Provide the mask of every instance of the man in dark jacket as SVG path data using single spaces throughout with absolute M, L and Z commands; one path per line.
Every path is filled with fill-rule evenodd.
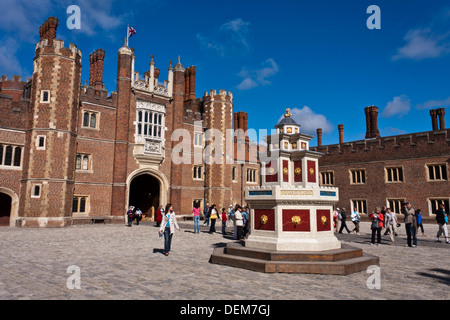
M 348 233 L 350 234 L 351 232 L 347 226 L 346 223 L 346 215 L 345 208 L 342 208 L 340 215 L 341 213 L 341 226 L 339 232 L 341 235 L 342 233 L 343 228 L 345 228 Z
M 439 203 L 439 208 L 436 212 L 436 220 L 439 226 L 439 227 L 436 238 L 436 242 L 441 242 L 439 239 L 440 235 L 443 234 L 446 240 L 446 243 L 450 243 L 449 239 L 448 238 L 448 231 L 447 229 L 448 217 L 445 211 L 444 210 L 444 205 L 443 203 Z
M 410 202 L 406 202 L 404 206 L 403 207 L 402 212 L 404 216 L 405 227 L 407 235 L 407 246 L 412 247 L 416 247 L 417 245 L 417 239 L 416 235 L 417 225 L 417 220 L 415 217 L 415 211 Z

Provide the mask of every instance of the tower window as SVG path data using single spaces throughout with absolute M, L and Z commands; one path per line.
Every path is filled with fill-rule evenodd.
M 41 99 L 40 103 L 50 103 L 50 91 L 48 90 L 42 90 L 41 93 Z

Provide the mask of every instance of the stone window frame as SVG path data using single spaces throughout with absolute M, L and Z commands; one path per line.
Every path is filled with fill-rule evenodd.
M 193 143 L 194 147 L 203 147 L 204 145 L 204 133 L 202 132 L 194 132 L 194 139 Z M 199 137 L 201 138 L 198 138 Z
M 335 182 L 335 177 L 334 170 L 325 170 L 327 171 L 320 172 L 320 184 L 324 186 L 334 186 Z M 328 179 L 326 179 L 332 182 L 326 183 L 323 182 L 327 180 L 323 178 L 325 175 L 329 175 Z
M 233 166 L 232 169 L 232 181 L 233 183 L 237 183 L 238 180 L 237 179 L 238 174 L 237 170 L 237 166 Z
M 51 91 L 49 90 L 41 90 L 40 95 L 40 103 L 42 103 L 49 104 L 51 99 Z M 46 94 L 47 94 L 47 98 L 46 100 L 44 99 L 45 95 Z
M 253 168 L 246 168 L 246 182 L 249 183 L 257 183 L 257 169 Z
M 92 156 L 91 154 L 83 153 L 78 153 L 76 154 L 75 163 L 75 170 L 78 172 L 91 172 L 92 174 Z M 87 159 L 87 167 L 86 169 L 84 165 L 85 163 L 85 159 Z M 80 159 L 79 161 L 77 160 Z M 78 165 L 79 162 L 79 167 Z
M 72 205 L 72 214 L 79 215 L 88 215 L 90 211 L 90 196 L 86 195 L 75 195 L 73 196 Z M 84 198 L 85 199 L 84 202 L 84 211 L 80 211 L 82 202 L 81 200 Z M 74 211 L 74 202 L 76 198 L 77 200 L 77 211 Z
M 166 128 L 165 126 L 166 110 L 165 106 L 160 104 L 152 103 L 145 101 L 138 101 L 136 107 L 136 120 L 134 121 L 135 129 L 135 139 L 136 143 L 142 143 L 147 139 L 154 140 L 160 142 L 161 146 L 164 141 L 165 137 L 165 132 Z M 158 117 L 156 123 L 154 123 L 155 115 Z M 147 121 L 145 121 L 145 117 L 147 114 Z M 156 125 L 156 135 L 154 135 L 155 129 Z M 147 125 L 147 134 L 145 128 L 145 127 Z M 151 116 L 153 120 L 150 120 L 150 114 Z
M 36 150 L 46 150 L 46 135 L 37 135 L 36 138 L 35 147 L 36 145 Z M 42 144 L 41 146 L 41 142 L 42 140 Z
M 367 184 L 367 170 L 364 168 L 355 169 L 357 168 L 353 169 L 350 169 L 349 172 L 350 185 L 362 185 Z M 363 182 L 354 181 L 353 176 L 354 178 L 353 172 L 355 172 L 355 174 L 359 173 L 360 175 L 360 180 Z M 355 178 L 358 178 L 356 175 Z
M 40 183 L 35 183 L 37 184 L 32 184 L 31 193 L 31 198 L 32 198 L 36 199 L 41 198 L 42 192 L 42 184 Z M 38 190 L 38 192 L 36 195 L 36 190 Z M 39 189 L 36 189 L 37 188 Z
M 442 162 L 438 163 L 429 163 L 425 164 L 426 176 L 426 180 L 429 182 L 442 182 L 449 181 L 448 166 L 446 162 Z M 436 176 L 437 171 L 435 170 L 438 165 L 440 169 L 439 172 L 442 178 L 444 172 L 445 174 L 445 178 L 437 179 L 436 178 L 432 179 L 430 177 L 430 167 L 434 167 L 434 175 Z M 443 170 L 442 167 L 446 167 Z
M 193 180 L 199 180 L 203 181 L 204 180 L 203 167 L 202 165 L 194 165 L 193 168 L 193 172 L 192 174 Z
M 357 204 L 356 207 L 358 213 L 368 215 L 368 210 L 369 211 L 367 203 L 367 199 L 357 198 L 355 199 L 350 199 L 350 204 L 352 212 L 355 208 L 355 203 Z M 363 212 L 364 209 L 365 206 L 365 211 L 367 211 L 367 212 Z M 361 206 L 362 208 L 363 210 L 361 210 Z
M 385 179 L 385 183 L 405 183 L 404 167 L 401 165 L 397 165 L 399 166 L 385 166 L 384 169 Z M 391 174 L 389 175 L 389 170 L 393 170 Z M 395 175 L 397 175 L 397 179 L 395 179 Z M 391 177 L 391 180 L 389 180 L 389 176 Z M 400 178 L 401 175 L 401 180 Z
M 24 148 L 23 146 L 6 143 L 0 143 L 0 168 L 5 169 L 22 169 L 23 160 L 24 154 Z M 7 148 L 11 148 L 11 156 L 10 163 L 6 165 Z M 17 155 L 19 149 L 20 150 L 19 159 L 17 159 L 18 153 Z
M 386 201 L 386 207 L 391 209 L 391 211 L 397 214 L 401 214 L 402 206 L 402 204 L 406 202 L 406 199 L 404 198 L 387 198 Z M 399 209 L 398 210 L 398 211 L 395 210 Z
M 81 127 L 84 129 L 99 130 L 100 126 L 100 117 L 101 113 L 98 111 L 87 109 L 82 109 L 81 114 Z M 95 121 L 95 126 L 91 126 L 93 117 L 94 117 Z M 86 113 L 88 115 L 87 124 L 85 122 L 85 117 Z

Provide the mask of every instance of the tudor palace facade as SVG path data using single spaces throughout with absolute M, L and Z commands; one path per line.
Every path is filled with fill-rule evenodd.
M 101 48 L 89 55 L 89 82 L 81 85 L 82 53 L 74 44 L 67 46 L 55 37 L 59 21 L 51 16 L 40 28 L 40 41 L 36 44 L 32 78 L 25 82 L 18 76 L 3 76 L 0 83 L 0 218 L 4 225 L 23 227 L 61 227 L 100 220 L 115 223 L 123 223 L 128 205 L 139 207 L 145 214 L 152 216 L 157 208 L 170 202 L 177 213 L 190 215 L 194 204 L 214 203 L 220 208 L 242 202 L 244 187 L 259 184 L 260 170 L 257 161 L 257 147 L 242 133 L 247 131 L 248 114 L 244 112 L 233 113 L 233 97 L 231 92 L 211 90 L 198 99 L 195 94 L 196 66 L 185 68 L 179 60 L 175 66 L 169 63 L 167 80 L 160 82 L 160 72 L 151 56 L 150 70 L 146 71 L 142 80 L 134 68 L 136 55 L 126 44 L 118 50 L 117 89 L 109 95 L 103 83 L 103 66 L 106 54 Z M 208 138 L 208 130 L 221 133 L 224 137 L 232 129 L 231 147 L 222 143 L 215 145 L 215 161 L 202 161 L 212 155 L 206 151 L 213 140 Z

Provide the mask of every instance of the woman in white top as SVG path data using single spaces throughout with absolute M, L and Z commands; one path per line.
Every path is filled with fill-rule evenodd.
M 162 221 L 159 232 L 161 234 L 165 233 L 164 234 L 165 241 L 164 244 L 164 252 L 167 257 L 170 253 L 172 237 L 175 231 L 175 227 L 179 232 L 180 229 L 177 223 L 176 217 L 175 213 L 171 204 L 167 204 L 165 212 L 163 216 Z

